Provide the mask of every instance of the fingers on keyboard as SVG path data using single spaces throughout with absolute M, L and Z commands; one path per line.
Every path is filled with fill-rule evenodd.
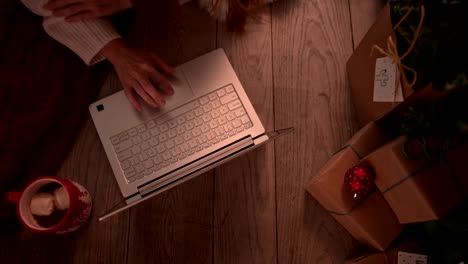
M 171 118 L 150 120 L 110 138 L 120 164 L 128 183 L 135 181 L 160 170 L 176 162 L 190 157 L 198 152 L 252 127 L 252 123 L 243 106 L 237 94 L 231 85 L 211 93 L 183 106 L 186 111 L 174 117 L 167 115 Z

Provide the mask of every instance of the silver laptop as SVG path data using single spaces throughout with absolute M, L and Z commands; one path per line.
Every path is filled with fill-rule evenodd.
M 176 74 L 169 80 L 175 91 L 174 95 L 166 98 L 167 103 L 163 108 L 155 109 L 143 106 L 143 111 L 138 113 L 128 101 L 123 90 L 90 105 L 89 110 L 126 204 L 117 209 L 113 209 L 98 220 L 103 220 L 111 216 L 194 177 L 265 143 L 277 135 L 290 131 L 286 130 L 268 135 L 265 130 L 226 56 L 221 48 L 177 67 Z

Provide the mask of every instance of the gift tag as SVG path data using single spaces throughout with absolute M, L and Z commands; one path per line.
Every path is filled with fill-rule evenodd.
M 396 73 L 397 69 L 391 58 L 386 57 L 382 57 L 377 59 L 375 68 L 374 89 L 374 93 L 373 98 L 374 102 L 403 102 L 403 96 L 401 86 L 400 84 L 397 90 L 395 84 Z M 396 91 L 396 96 L 394 95 Z M 397 81 L 400 82 L 400 80 Z
M 403 252 L 399 251 L 398 254 L 398 264 L 427 264 L 427 256 L 418 254 Z

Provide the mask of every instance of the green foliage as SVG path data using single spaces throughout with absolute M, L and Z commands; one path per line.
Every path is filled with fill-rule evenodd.
M 468 20 L 465 14 L 468 12 L 468 1 L 452 0 L 431 0 L 421 1 L 402 0 L 400 1 L 392 1 L 391 16 L 393 25 L 395 25 L 411 10 L 410 14 L 400 25 L 395 32 L 398 49 L 400 56 L 408 50 L 413 39 L 420 21 L 421 15 L 422 5 L 424 5 L 426 12 L 424 19 L 423 26 L 419 34 L 417 42 L 410 54 L 403 60 L 403 64 L 417 71 L 417 82 L 413 89 L 417 90 L 421 89 L 430 83 L 436 84 L 432 86 L 437 90 L 444 91 L 446 83 L 452 83 L 462 74 L 467 71 L 468 51 Z
M 468 108 L 463 105 L 468 105 L 468 48 L 468 1 L 454 0 L 402 0 L 390 2 L 392 23 L 395 25 L 411 10 L 410 14 L 395 31 L 399 55 L 406 53 L 413 39 L 421 17 L 422 4 L 426 11 L 422 28 L 414 48 L 407 57 L 401 63 L 417 71 L 417 81 L 413 89 L 417 91 L 432 83 L 433 89 L 449 94 L 443 100 L 411 106 L 404 115 L 401 125 L 401 132 L 415 137 L 431 133 L 443 134 L 466 133 L 468 121 Z
M 459 89 L 450 93 L 443 98 L 437 101 L 419 104 L 409 107 L 403 116 L 401 124 L 401 133 L 413 138 L 429 134 L 435 134 L 444 136 L 457 135 L 465 136 L 468 135 L 468 94 L 467 96 L 468 89 Z

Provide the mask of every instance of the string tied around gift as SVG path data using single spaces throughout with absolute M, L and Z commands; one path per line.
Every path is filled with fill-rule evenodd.
M 408 146 L 413 140 L 418 143 L 421 147 L 425 158 L 435 158 L 441 160 L 446 156 L 450 148 L 450 138 L 451 137 L 447 136 L 443 139 L 444 142 L 439 150 L 436 150 L 431 152 L 429 149 L 429 145 L 427 142 L 426 137 L 422 137 L 413 139 L 406 139 L 402 146 L 402 150 L 401 150 L 403 154 L 407 159 L 412 160 L 416 159 L 420 157 L 412 155 L 408 152 Z
M 414 34 L 413 38 L 407 51 L 400 57 L 398 53 L 396 42 L 393 38 L 392 33 L 388 36 L 386 45 L 387 45 L 386 49 L 382 48 L 377 45 L 373 45 L 372 52 L 375 50 L 379 51 L 381 54 L 386 56 L 391 59 L 392 59 L 392 63 L 396 65 L 396 74 L 393 97 L 393 104 L 396 100 L 397 91 L 400 89 L 400 74 L 401 76 L 405 87 L 412 88 L 416 84 L 417 78 L 417 72 L 413 69 L 403 64 L 402 62 L 413 50 L 421 32 L 425 16 L 425 9 L 424 5 L 421 5 L 421 13 L 419 23 Z M 405 21 L 414 9 L 414 7 L 410 7 L 408 11 L 393 28 L 392 32 L 396 30 L 400 26 L 403 21 Z M 409 82 L 403 70 L 407 70 L 411 72 L 413 77 L 411 82 Z
M 429 159 L 431 158 L 435 158 L 447 172 L 455 181 L 462 190 L 462 186 L 457 178 L 453 174 L 448 166 L 444 160 L 445 157 L 448 153 L 450 149 L 450 136 L 446 136 L 444 139 L 444 142 L 439 150 L 433 151 L 431 152 L 429 149 L 429 145 L 426 139 L 426 137 L 422 137 L 415 139 L 418 144 L 422 147 L 423 151 L 425 157 Z M 403 145 L 402 152 L 404 156 L 408 159 L 414 159 L 419 157 L 412 156 L 408 153 L 407 149 L 407 145 L 411 142 L 407 139 Z
M 451 171 L 444 160 L 445 156 L 446 156 L 450 149 L 450 144 L 451 138 L 448 136 L 446 136 L 442 145 L 440 149 L 431 152 L 429 149 L 429 145 L 426 137 L 415 138 L 411 139 L 407 138 L 403 144 L 401 149 L 402 153 L 407 159 L 412 160 L 423 158 L 434 159 L 434 161 L 428 163 L 417 170 L 411 173 L 381 192 L 384 194 L 394 189 L 403 183 L 407 180 L 417 175 L 421 172 L 425 170 L 438 163 L 442 166 L 447 173 L 454 181 L 459 188 L 464 194 L 463 186 L 458 179 Z M 408 145 L 413 141 L 417 142 L 422 148 L 423 153 L 424 157 L 412 155 L 408 152 Z
M 376 188 L 374 188 L 366 194 L 353 205 L 348 211 L 342 212 L 332 210 L 325 208 L 326 212 L 332 214 L 340 216 L 346 216 L 352 214 L 354 210 L 358 207 L 372 195 L 376 192 Z

